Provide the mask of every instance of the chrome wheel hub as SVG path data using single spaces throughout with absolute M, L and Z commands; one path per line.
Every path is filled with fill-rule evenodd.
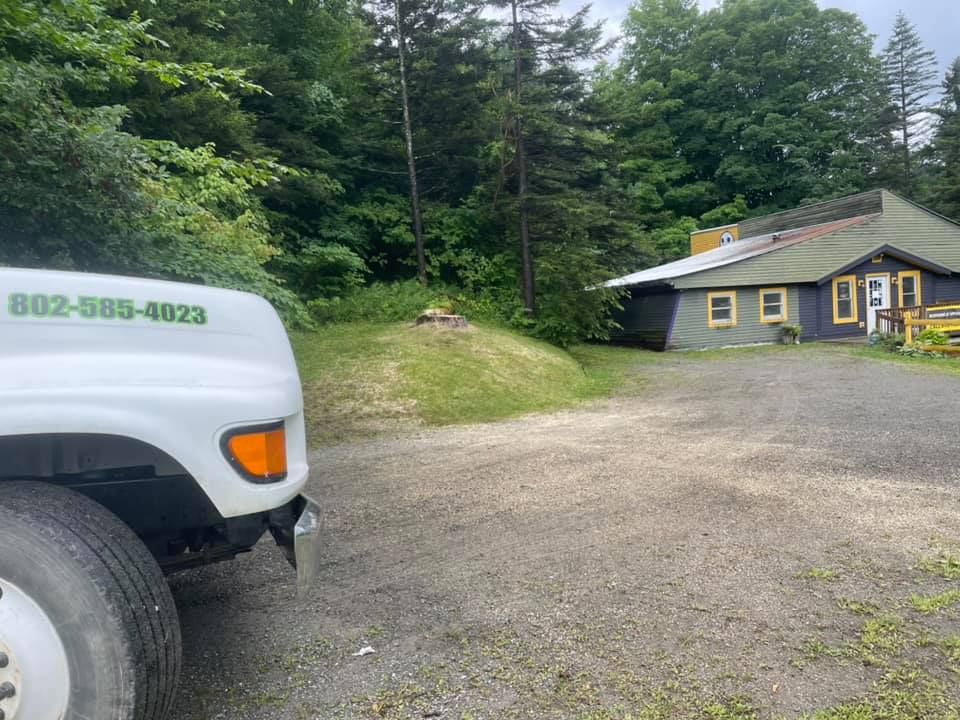
M 60 720 L 66 713 L 70 690 L 70 676 L 66 653 L 56 627 L 41 607 L 28 595 L 17 586 L 0 578 L 0 720 Z

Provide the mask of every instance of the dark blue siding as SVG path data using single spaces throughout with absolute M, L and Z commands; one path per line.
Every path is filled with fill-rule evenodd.
M 818 335 L 818 288 L 815 284 L 797 286 L 799 305 L 799 324 L 804 328 L 801 337 L 801 341 L 814 340 Z
M 949 277 L 936 277 L 934 283 L 934 289 L 932 299 L 933 302 L 938 302 L 960 300 L 960 276 L 951 276 Z
M 623 301 L 624 310 L 614 314 L 614 320 L 621 325 L 622 329 L 611 333 L 611 339 L 615 342 L 621 344 L 637 345 L 656 350 L 666 350 L 667 341 L 680 293 L 674 290 L 645 291 L 640 289 L 632 289 L 630 298 Z
M 833 325 L 833 289 L 832 278 L 819 287 L 818 299 L 819 307 L 817 312 L 818 322 L 818 337 L 827 339 L 862 336 L 866 335 L 866 288 L 860 286 L 866 275 L 876 273 L 889 273 L 893 281 L 899 272 L 920 269 L 910 264 L 889 256 L 884 256 L 883 261 L 877 264 L 869 260 L 850 270 L 838 275 L 856 275 L 858 283 L 856 289 L 860 323 L 854 323 L 837 325 Z M 947 287 L 945 295 L 941 288 L 941 284 L 950 280 L 921 270 L 921 296 L 924 303 L 931 302 L 935 296 L 939 299 L 949 294 L 956 292 L 955 298 L 960 299 L 960 282 L 954 287 Z M 891 307 L 899 307 L 899 286 L 891 281 L 890 289 Z
M 833 295 L 832 280 L 819 287 L 818 302 L 818 339 L 832 339 L 861 336 L 866 334 L 864 321 L 864 328 L 860 328 L 858 323 L 834 325 L 833 320 Z M 857 286 L 858 306 L 861 310 L 860 320 L 863 321 L 862 307 L 864 307 L 865 297 L 864 289 Z M 862 275 L 858 275 L 858 280 L 862 279 Z

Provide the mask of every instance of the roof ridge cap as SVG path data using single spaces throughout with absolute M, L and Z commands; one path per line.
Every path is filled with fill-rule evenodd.
M 882 192 L 891 192 L 881 188 L 875 188 L 873 189 L 864 191 L 817 202 L 803 205 L 749 218 L 739 221 L 744 222 L 759 220 L 766 218 L 772 218 L 783 214 L 817 207 L 849 199 L 877 193 L 881 194 L 882 199 Z

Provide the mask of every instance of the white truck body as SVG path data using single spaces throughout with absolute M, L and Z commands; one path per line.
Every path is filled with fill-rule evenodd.
M 225 518 L 269 510 L 288 502 L 300 492 L 308 477 L 301 388 L 296 365 L 284 327 L 271 305 L 254 294 L 177 283 L 113 276 L 0 268 L 0 435 L 92 433 L 130 437 L 155 447 L 182 464 Z M 242 480 L 221 452 L 221 436 L 232 428 L 283 419 L 286 428 L 287 478 L 277 483 L 257 484 Z M 97 317 L 83 317 L 80 313 L 81 298 L 131 300 L 135 315 L 130 319 Z M 151 319 L 141 313 L 152 302 L 160 313 L 166 304 L 190 320 L 196 307 L 203 310 L 204 323 Z M 28 312 L 13 314 L 10 297 L 27 295 Z M 62 297 L 68 301 L 61 315 L 52 315 L 51 298 Z M 22 457 L 20 463 L 45 463 L 48 459 Z
M 297 591 L 306 591 L 319 570 L 319 507 L 301 492 L 308 479 L 304 410 L 296 363 L 282 321 L 268 302 L 252 294 L 192 285 L 115 276 L 0 268 L 0 548 L 0 720 L 164 720 L 172 707 L 181 660 L 181 641 L 176 607 L 163 574 L 231 558 L 252 548 L 268 531 L 297 567 Z

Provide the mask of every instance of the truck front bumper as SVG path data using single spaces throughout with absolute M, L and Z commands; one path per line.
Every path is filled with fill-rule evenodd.
M 297 589 L 298 595 L 303 595 L 314 583 L 320 572 L 321 554 L 321 540 L 320 536 L 321 520 L 321 508 L 314 500 L 305 495 L 301 495 L 304 504 L 299 517 L 293 528 L 293 546 L 297 578 Z
M 307 495 L 298 495 L 293 500 L 268 514 L 268 526 L 276 542 L 283 550 L 289 562 L 297 569 L 297 593 L 302 596 L 312 585 L 319 574 L 321 561 L 321 509 L 318 503 Z

